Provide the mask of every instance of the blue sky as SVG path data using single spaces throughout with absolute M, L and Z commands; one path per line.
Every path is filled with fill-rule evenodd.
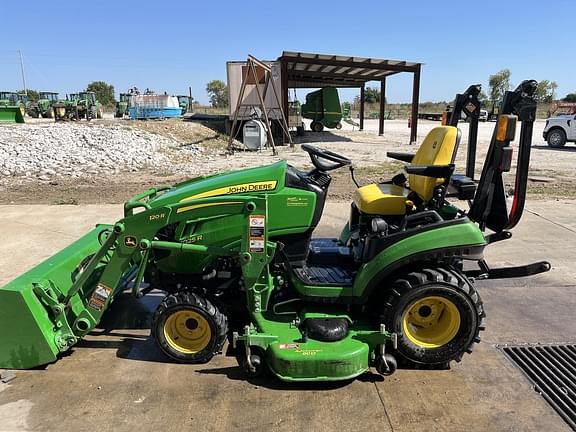
M 408 60 L 424 63 L 422 74 L 421 100 L 448 100 L 472 83 L 482 83 L 486 90 L 488 75 L 504 68 L 511 68 L 513 85 L 526 78 L 555 80 L 559 85 L 559 96 L 576 91 L 576 61 L 572 51 L 576 4 L 574 0 L 526 1 L 396 1 L 340 2 L 300 1 L 280 2 L 252 0 L 248 1 L 116 1 L 82 2 L 33 0 L 25 2 L 1 1 L 0 52 L 0 90 L 22 89 L 17 49 L 23 52 L 28 88 L 66 93 L 83 89 L 90 81 L 103 80 L 114 85 L 117 93 L 135 85 L 176 94 L 184 92 L 191 86 L 195 98 L 206 103 L 205 84 L 212 79 L 226 80 L 225 61 L 242 60 L 250 53 L 262 59 L 276 59 L 284 50 Z M 407 102 L 411 96 L 411 75 L 401 74 L 388 79 L 387 94 L 389 102 Z M 342 100 L 353 99 L 356 90 L 341 91 Z

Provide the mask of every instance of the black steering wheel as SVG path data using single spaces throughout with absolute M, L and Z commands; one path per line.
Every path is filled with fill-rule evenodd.
M 309 154 L 312 164 L 320 171 L 326 172 L 332 170 L 348 165 L 352 165 L 352 161 L 346 157 L 330 151 L 306 144 L 302 144 L 301 148 Z

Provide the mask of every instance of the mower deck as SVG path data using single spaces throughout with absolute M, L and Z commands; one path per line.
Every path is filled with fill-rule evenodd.
M 341 340 L 329 342 L 315 340 L 307 336 L 296 323 L 294 315 L 269 312 L 253 315 L 255 325 L 258 329 L 258 333 L 247 338 L 239 337 L 240 340 L 249 340 L 251 345 L 260 340 L 265 340 L 269 342 L 265 354 L 270 370 L 283 381 L 333 381 L 351 379 L 367 371 L 374 359 L 370 359 L 371 347 L 384 344 L 390 339 L 391 335 L 385 331 L 381 332 L 374 331 L 372 326 L 366 322 L 357 321 L 348 331 L 348 335 Z M 323 312 L 317 314 L 313 313 L 303 314 L 308 316 L 337 317 L 341 319 L 342 315 Z

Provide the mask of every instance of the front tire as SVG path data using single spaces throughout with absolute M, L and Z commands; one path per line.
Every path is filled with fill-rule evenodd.
M 555 128 L 550 131 L 547 136 L 547 142 L 549 147 L 556 148 L 561 148 L 565 146 L 566 140 L 566 133 L 561 129 Z
M 165 297 L 154 314 L 152 326 L 152 332 L 158 346 L 165 355 L 173 360 L 183 363 L 205 363 L 222 350 L 228 331 L 228 324 L 226 316 L 219 311 L 210 301 L 190 291 L 181 291 Z
M 460 361 L 464 354 L 472 352 L 474 344 L 480 342 L 479 334 L 484 327 L 485 314 L 480 296 L 466 277 L 452 269 L 444 268 L 422 269 L 422 270 L 402 275 L 394 281 L 384 303 L 382 318 L 387 330 L 398 334 L 398 345 L 397 352 L 401 358 L 409 363 L 423 365 L 445 365 L 454 360 Z

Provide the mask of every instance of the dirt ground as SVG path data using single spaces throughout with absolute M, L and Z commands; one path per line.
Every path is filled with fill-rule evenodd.
M 341 131 L 330 130 L 319 133 L 307 132 L 304 137 L 295 137 L 296 147 L 278 146 L 278 156 L 273 156 L 270 149 L 259 152 L 238 151 L 231 155 L 226 152 L 226 136 L 215 130 L 195 122 L 179 120 L 153 121 L 135 121 L 106 119 L 99 122 L 106 124 L 121 124 L 127 127 L 138 128 L 174 139 L 183 145 L 203 145 L 207 163 L 199 164 L 197 160 L 191 162 L 194 176 L 271 163 L 282 158 L 300 168 L 310 168 L 311 164 L 307 154 L 300 149 L 298 144 L 308 142 L 350 157 L 354 162 L 356 177 L 361 184 L 388 178 L 402 169 L 402 164 L 386 158 L 387 151 L 414 152 L 417 147 L 409 145 L 409 129 L 405 120 L 386 120 L 384 136 L 377 136 L 377 120 L 366 120 L 364 132 L 346 123 Z M 0 204 L 32 203 L 57 204 L 120 203 L 142 190 L 161 184 L 173 184 L 191 177 L 177 172 L 162 172 L 151 167 L 143 171 L 93 175 L 75 179 L 56 177 L 49 180 L 5 178 L 0 181 Z M 576 198 L 576 147 L 571 144 L 559 150 L 549 148 L 541 137 L 545 122 L 537 121 L 534 128 L 529 188 L 528 192 L 532 198 Z M 332 200 L 349 200 L 355 188 L 347 168 L 333 172 L 334 179 L 330 192 Z M 479 123 L 478 150 L 476 169 L 479 174 L 490 140 L 495 123 Z M 468 124 L 460 125 L 463 137 L 457 159 L 457 171 L 464 172 L 467 146 Z M 438 123 L 429 121 L 419 121 L 418 142 Z M 513 184 L 513 176 L 509 175 L 509 189 Z M 174 163 L 187 163 L 183 158 Z

